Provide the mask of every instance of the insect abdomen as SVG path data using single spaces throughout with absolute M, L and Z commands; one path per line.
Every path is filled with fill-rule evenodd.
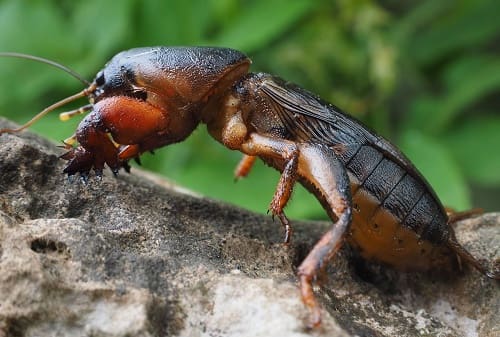
M 342 156 L 351 181 L 351 188 L 354 212 L 349 241 L 360 249 L 362 255 L 369 259 L 373 259 L 390 264 L 401 269 L 427 269 L 441 261 L 445 258 L 443 254 L 447 248 L 442 243 L 448 239 L 447 218 L 441 206 L 427 187 L 426 183 L 407 170 L 403 169 L 401 164 L 390 158 L 374 147 L 369 145 L 361 145 Z

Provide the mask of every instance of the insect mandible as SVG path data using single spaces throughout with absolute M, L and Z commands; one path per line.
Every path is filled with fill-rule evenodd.
M 245 54 L 233 49 L 205 47 L 153 47 L 133 49 L 119 53 L 111 59 L 84 90 L 49 107 L 20 129 L 0 129 L 0 134 L 20 131 L 46 113 L 78 98 L 87 97 L 89 104 L 60 116 L 64 119 L 83 112 L 90 112 L 80 123 L 74 135 L 67 140 L 68 151 L 61 157 L 67 161 L 64 172 L 69 175 L 79 174 L 86 180 L 92 170 L 99 177 L 107 164 L 115 174 L 121 167 L 129 171 L 128 161 L 139 157 L 142 153 L 185 140 L 200 123 L 205 123 L 211 136 L 230 149 L 240 151 L 245 155 L 235 173 L 240 177 L 247 175 L 256 157 L 280 171 L 281 175 L 269 208 L 284 226 L 286 243 L 290 240 L 292 228 L 283 211 L 297 181 L 306 187 L 319 201 L 334 224 L 320 239 L 298 268 L 301 296 L 311 313 L 310 326 L 319 326 L 321 319 L 320 308 L 313 291 L 313 285 L 318 275 L 345 242 L 358 249 L 364 258 L 381 262 L 402 270 L 425 270 L 464 261 L 492 279 L 500 279 L 498 264 L 490 269 L 485 262 L 474 257 L 457 242 L 451 223 L 461 218 L 461 214 L 448 215 L 431 187 L 410 161 L 392 144 L 334 106 L 302 88 L 269 74 L 248 72 L 251 62 Z

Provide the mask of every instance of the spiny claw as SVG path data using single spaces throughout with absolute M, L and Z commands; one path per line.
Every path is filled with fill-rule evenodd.
M 96 177 L 97 182 L 98 181 L 101 181 L 103 176 L 103 170 L 101 169 L 94 169 Z
M 71 150 L 67 152 L 66 152 L 58 157 L 61 159 L 67 160 L 71 160 L 74 156 L 74 152 L 75 151 Z
M 285 231 L 284 239 L 284 243 L 287 245 L 289 244 L 293 233 L 293 229 L 290 223 L 290 222 L 286 216 L 283 211 L 277 211 L 273 209 L 271 204 L 271 207 L 266 211 L 268 215 L 271 211 L 271 216 L 274 223 L 276 217 L 279 219 Z
M 82 181 L 86 183 L 89 178 L 90 171 L 94 170 L 98 180 L 102 179 L 103 170 L 105 165 L 109 166 L 115 176 L 116 176 L 122 167 L 126 172 L 130 172 L 131 168 L 127 161 L 120 161 L 119 159 L 108 154 L 106 155 L 96 151 L 91 151 L 81 146 L 73 148 L 60 156 L 61 159 L 68 160 L 63 172 L 71 176 L 79 173 Z
M 85 186 L 88 183 L 89 179 L 89 173 L 88 171 L 86 172 L 80 172 L 80 180 Z
M 69 175 L 73 175 L 77 173 L 89 172 L 93 166 L 94 159 L 92 154 L 84 149 L 79 147 L 71 150 L 61 156 L 61 158 L 69 161 L 63 171 Z
M 122 161 L 122 166 L 124 170 L 128 173 L 130 173 L 131 167 L 128 163 L 129 162 L 125 161 L 123 163 Z

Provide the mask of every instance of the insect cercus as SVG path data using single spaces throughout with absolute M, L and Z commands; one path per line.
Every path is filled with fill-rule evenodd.
M 128 160 L 136 158 L 144 152 L 184 140 L 201 123 L 205 123 L 210 134 L 229 149 L 241 151 L 245 155 L 236 172 L 236 176 L 246 176 L 257 156 L 282 173 L 270 205 L 270 211 L 279 218 L 285 229 L 285 242 L 290 240 L 291 226 L 283 211 L 291 195 L 294 184 L 298 181 L 314 194 L 333 222 L 333 226 L 320 239 L 298 268 L 302 300 L 311 312 L 310 326 L 318 326 L 321 320 L 320 309 L 312 287 L 319 272 L 335 255 L 345 241 L 357 248 L 363 257 L 381 262 L 403 270 L 424 270 L 452 264 L 461 259 L 492 279 L 500 279 L 498 266 L 491 269 L 464 249 L 457 241 L 451 224 L 464 214 L 448 215 L 433 190 L 411 162 L 393 145 L 339 109 L 300 87 L 269 74 L 248 72 L 251 62 L 245 54 L 233 49 L 205 47 L 152 47 L 133 49 L 116 54 L 97 74 L 92 82 L 87 82 L 67 68 L 44 59 L 6 52 L 0 55 L 28 57 L 52 64 L 72 74 L 87 85 L 84 90 L 47 108 L 21 128 L 0 130 L 0 134 L 20 131 L 48 112 L 78 98 L 87 97 L 90 104 L 61 115 L 62 119 L 84 112 L 90 112 L 80 123 L 75 134 L 66 142 L 68 152 L 61 156 L 67 161 L 64 172 L 70 175 L 79 174 L 86 179 L 92 170 L 99 176 L 106 165 L 116 173 L 120 168 L 129 169 Z

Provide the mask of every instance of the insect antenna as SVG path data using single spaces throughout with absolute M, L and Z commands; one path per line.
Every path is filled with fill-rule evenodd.
M 61 64 L 51 60 L 36 56 L 27 54 L 12 52 L 0 52 L 0 57 L 7 57 L 22 58 L 31 60 L 47 64 L 57 68 L 64 71 L 72 76 L 81 82 L 86 86 L 90 86 L 90 82 L 85 79 L 75 71 Z
M 47 64 L 62 70 L 69 74 L 84 84 L 87 88 L 75 94 L 61 100 L 51 105 L 43 110 L 26 123 L 18 128 L 14 129 L 4 128 L 6 129 L 0 129 L 0 135 L 4 133 L 17 133 L 29 127 L 50 112 L 71 102 L 80 98 L 88 96 L 96 90 L 96 84 L 89 82 L 80 75 L 71 69 L 54 61 L 32 55 L 12 52 L 0 52 L 0 57 L 11 57 L 28 59 Z M 74 111 L 79 111 L 72 114 L 82 113 L 89 110 L 87 105 L 82 108 Z

